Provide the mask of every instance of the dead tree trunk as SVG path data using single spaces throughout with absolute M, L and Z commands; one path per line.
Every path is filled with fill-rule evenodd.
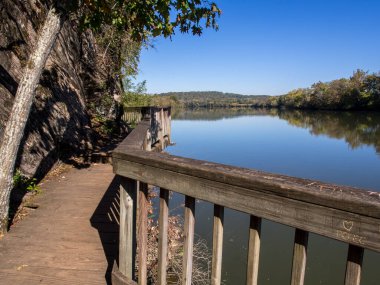
M 11 113 L 4 131 L 3 140 L 0 150 L 0 235 L 5 233 L 8 228 L 9 201 L 11 191 L 13 187 L 13 175 L 15 163 L 21 140 L 23 136 L 26 123 L 28 119 L 34 97 L 36 87 L 39 81 L 44 66 L 62 26 L 62 15 L 52 8 L 48 13 L 44 24 L 39 34 L 36 46 L 32 52 L 22 77 L 16 94 Z

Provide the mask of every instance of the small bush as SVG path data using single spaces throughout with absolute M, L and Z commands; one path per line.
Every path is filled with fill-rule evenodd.
M 26 192 L 30 192 L 39 194 L 41 193 L 41 189 L 40 188 L 37 184 L 37 179 L 35 178 L 29 178 L 23 175 L 19 169 L 17 169 L 13 177 L 13 187 Z

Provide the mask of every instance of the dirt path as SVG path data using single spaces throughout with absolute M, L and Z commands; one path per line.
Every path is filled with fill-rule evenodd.
M 118 186 L 113 174 L 111 165 L 105 164 L 97 164 L 85 169 L 73 169 L 50 181 L 45 182 L 41 187 L 43 193 L 34 201 L 41 206 L 32 212 L 26 219 L 18 222 L 0 242 L 0 284 L 108 284 L 112 265 L 118 254 L 117 250 L 118 246 Z

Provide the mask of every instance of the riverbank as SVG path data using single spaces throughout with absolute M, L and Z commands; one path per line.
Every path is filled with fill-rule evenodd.
M 173 92 L 157 94 L 152 96 L 151 100 L 154 104 L 159 105 L 163 102 L 165 106 L 169 104 L 178 108 L 192 109 L 207 108 L 278 108 L 298 109 L 309 110 L 357 110 L 380 111 L 380 73 L 374 73 L 370 74 L 361 70 L 356 70 L 350 78 L 343 78 L 327 82 L 318 82 L 312 85 L 308 88 L 301 88 L 293 90 L 283 95 L 274 96 L 262 95 L 245 95 L 212 91 L 180 92 Z

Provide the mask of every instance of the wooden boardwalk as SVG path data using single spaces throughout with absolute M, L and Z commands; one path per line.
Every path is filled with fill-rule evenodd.
M 110 274 L 113 262 L 118 258 L 118 184 L 112 172 L 112 165 L 100 164 L 83 169 L 73 169 L 66 173 L 60 175 L 59 179 L 48 181 L 42 185 L 43 194 L 36 198 L 36 202 L 41 206 L 34 211 L 24 220 L 16 224 L 4 238 L 0 240 L 0 284 L 110 284 Z

